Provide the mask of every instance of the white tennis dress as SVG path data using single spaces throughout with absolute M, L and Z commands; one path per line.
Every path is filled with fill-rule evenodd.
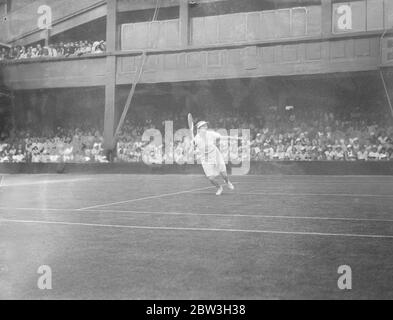
M 224 159 L 222 154 L 216 145 L 217 140 L 222 136 L 218 133 L 213 131 L 206 131 L 206 135 L 203 136 L 198 133 L 195 137 L 195 143 L 201 156 L 201 163 L 206 176 L 209 177 L 214 177 L 219 176 L 221 172 L 226 172 L 226 167 Z

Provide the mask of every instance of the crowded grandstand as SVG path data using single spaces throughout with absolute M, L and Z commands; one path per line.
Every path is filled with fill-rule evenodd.
M 78 57 L 90 54 L 101 54 L 106 52 L 106 45 L 104 40 L 96 41 L 79 40 L 81 41 L 70 42 L 62 43 L 64 42 L 50 44 L 46 46 L 39 43 L 34 46 L 15 46 L 8 48 L 6 47 L 0 48 L 0 61 L 20 60 L 24 59 L 43 58 L 68 57 Z
M 352 112 L 339 118 L 332 112 L 317 110 L 311 113 L 300 108 L 288 107 L 281 111 L 274 107 L 270 107 L 261 116 L 255 117 L 230 113 L 209 115 L 210 123 L 213 128 L 224 128 L 228 130 L 238 128 L 251 129 L 251 160 L 256 161 L 393 161 L 393 127 L 381 119 L 377 121 L 370 119 L 369 115 Z M 103 136 L 99 129 L 85 123 L 77 128 L 70 127 L 66 128 L 59 127 L 43 132 L 32 128 L 15 132 L 2 132 L 0 146 L 0 162 L 42 162 L 46 163 L 69 162 L 107 162 L 103 144 Z M 142 134 L 149 129 L 157 129 L 164 133 L 164 121 L 174 121 L 175 127 L 180 128 L 184 125 L 185 114 L 173 115 L 166 118 L 158 116 L 153 120 L 128 118 L 117 140 L 116 162 L 133 162 L 158 163 L 165 162 L 164 146 L 153 146 L 148 142 L 142 141 Z M 192 147 L 189 138 L 169 146 L 177 162 L 185 161 Z M 231 151 L 231 160 L 240 157 L 241 145 L 236 156 Z M 143 154 L 149 154 L 150 160 L 143 159 Z

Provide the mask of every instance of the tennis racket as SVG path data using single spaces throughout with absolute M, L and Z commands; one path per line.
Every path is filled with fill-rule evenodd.
M 191 134 L 192 140 L 194 140 L 194 125 L 193 118 L 190 112 L 188 115 L 188 123 Z

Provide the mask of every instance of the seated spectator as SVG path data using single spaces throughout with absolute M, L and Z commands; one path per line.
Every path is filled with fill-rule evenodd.
M 3 48 L 0 49 L 0 61 L 5 60 L 8 58 L 8 54 L 7 49 L 3 47 Z
M 27 58 L 32 58 L 33 56 L 33 47 L 31 46 L 29 47 L 28 47 L 26 55 Z
M 26 59 L 28 58 L 27 51 L 25 47 L 26 46 L 22 46 L 19 54 L 19 59 Z
M 39 57 L 43 56 L 44 54 L 44 50 L 40 44 L 37 44 L 36 51 L 36 56 Z
M 50 46 L 49 44 L 48 52 L 48 56 L 51 57 L 57 57 L 58 55 L 57 51 L 54 45 L 52 43 Z
M 16 60 L 36 58 L 45 57 L 60 57 L 79 56 L 93 54 L 103 54 L 106 50 L 106 44 L 104 40 L 98 41 L 81 41 L 71 42 L 65 43 L 61 42 L 57 44 L 53 43 L 48 46 L 41 47 L 43 46 L 40 43 L 35 46 L 30 46 L 26 48 L 25 46 L 21 46 L 11 47 L 10 49 L 2 48 L 0 51 L 0 61 L 9 60 Z

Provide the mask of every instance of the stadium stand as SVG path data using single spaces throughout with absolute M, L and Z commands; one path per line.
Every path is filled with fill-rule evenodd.
M 85 55 L 90 54 L 101 54 L 106 52 L 106 44 L 104 40 L 96 41 L 80 40 L 82 41 L 69 42 L 63 43 L 63 42 L 52 44 L 45 46 L 38 44 L 35 46 L 17 46 L 9 48 L 3 47 L 0 51 L 0 61 L 18 60 L 38 58 L 68 57 Z
M 263 117 L 252 118 L 245 116 L 226 114 L 211 118 L 211 125 L 215 128 L 251 128 L 251 160 L 258 161 L 393 161 L 393 127 L 371 119 L 367 114 L 362 115 L 352 113 L 340 119 L 331 112 L 316 111 L 311 114 L 300 110 L 286 110 L 281 113 L 273 107 L 268 110 Z M 54 132 L 48 132 L 44 135 L 38 136 L 28 131 L 21 131 L 12 139 L 4 136 L 0 144 L 0 162 L 40 162 L 47 163 L 70 162 L 107 162 L 103 148 L 103 138 L 99 130 L 91 127 L 84 128 L 68 129 L 59 128 Z M 130 118 L 126 122 L 117 142 L 117 162 L 131 162 L 160 163 L 166 159 L 162 151 L 164 146 L 153 146 L 141 140 L 144 131 L 154 128 L 164 132 L 163 126 L 165 118 L 154 119 L 136 121 Z M 177 162 L 186 161 L 191 146 L 190 141 L 186 139 L 169 147 Z M 181 114 L 175 122 L 175 127 L 181 128 Z M 241 147 L 237 156 L 230 150 L 231 159 L 237 158 L 241 151 Z M 150 159 L 143 159 L 144 154 Z

